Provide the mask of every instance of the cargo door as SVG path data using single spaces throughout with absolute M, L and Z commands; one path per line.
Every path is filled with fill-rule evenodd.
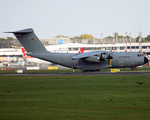
M 74 60 L 74 67 L 77 68 L 78 66 L 78 60 Z

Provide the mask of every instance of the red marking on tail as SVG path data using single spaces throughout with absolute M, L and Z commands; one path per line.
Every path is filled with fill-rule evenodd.
M 84 53 L 84 47 L 82 47 L 78 53 Z
M 34 58 L 30 56 L 28 56 L 26 55 L 27 51 L 22 47 L 21 49 L 23 54 L 23 56 L 25 59 L 28 58 Z

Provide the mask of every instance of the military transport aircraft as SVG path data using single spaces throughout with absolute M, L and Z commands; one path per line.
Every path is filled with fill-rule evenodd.
M 124 68 L 129 67 L 134 68 L 137 66 L 143 65 L 144 64 L 148 62 L 148 59 L 138 52 L 119 52 L 99 51 L 94 51 L 82 53 L 62 53 L 50 52 L 46 50 L 46 49 L 35 34 L 32 28 L 28 28 L 30 29 L 26 29 L 12 32 L 5 32 L 8 33 L 13 33 L 17 38 L 22 45 L 26 50 L 28 52 L 27 55 L 34 57 L 57 64 L 71 68 L 84 70 L 83 71 L 83 72 L 90 71 L 99 71 L 100 69 L 115 68 Z

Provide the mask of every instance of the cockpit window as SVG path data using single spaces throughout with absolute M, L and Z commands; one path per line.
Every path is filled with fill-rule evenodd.
M 139 57 L 144 56 L 141 54 L 136 55 Z

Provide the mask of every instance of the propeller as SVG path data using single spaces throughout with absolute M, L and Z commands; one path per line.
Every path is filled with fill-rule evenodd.
M 113 59 L 112 55 L 111 57 L 109 53 L 107 60 L 108 59 Z
M 100 57 L 99 61 L 100 60 L 101 61 L 105 61 L 105 60 L 102 55 L 104 54 L 101 54 Z
M 109 53 L 101 53 L 99 60 L 101 61 L 105 61 L 107 59 L 113 59 L 113 57 L 109 54 L 113 54 L 112 53 L 108 54 Z

